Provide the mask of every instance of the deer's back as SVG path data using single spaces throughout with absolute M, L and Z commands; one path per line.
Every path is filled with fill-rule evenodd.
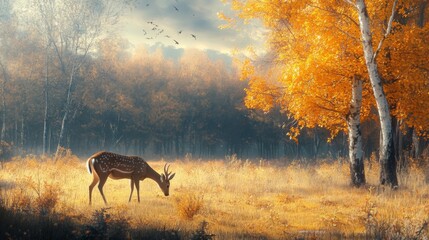
M 119 170 L 124 172 L 128 172 L 140 175 L 147 172 L 147 168 L 148 166 L 146 162 L 141 158 L 137 156 L 127 156 L 109 152 L 102 151 L 104 152 L 99 152 L 90 157 L 94 160 L 93 161 L 94 167 L 97 166 L 97 168 L 103 172 L 110 172 Z

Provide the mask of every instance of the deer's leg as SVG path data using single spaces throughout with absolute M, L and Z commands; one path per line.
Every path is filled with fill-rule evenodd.
M 108 174 L 103 174 L 99 176 L 100 180 L 99 184 L 98 185 L 99 190 L 106 205 L 107 205 L 107 202 L 103 192 L 103 187 L 107 180 L 108 176 Z
M 131 194 L 130 192 L 129 202 L 131 202 L 131 200 L 134 188 L 134 181 L 131 177 Z
M 93 174 L 93 180 L 91 184 L 89 186 L 89 205 L 91 205 L 92 201 L 92 191 L 95 185 L 99 182 L 99 178 L 97 174 L 94 171 Z
M 133 182 L 135 182 L 137 193 L 138 198 L 138 202 L 140 203 L 140 199 L 139 186 L 139 179 L 137 179 Z

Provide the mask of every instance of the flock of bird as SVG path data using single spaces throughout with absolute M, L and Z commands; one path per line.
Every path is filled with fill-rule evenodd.
M 157 38 L 162 34 L 164 33 L 164 29 L 162 28 L 157 24 L 153 21 L 147 21 L 147 23 L 149 26 L 149 28 L 147 28 L 147 32 L 145 29 L 142 30 L 144 35 L 147 36 L 146 39 L 151 40 Z M 170 35 L 166 34 L 164 34 L 163 37 L 171 39 L 176 45 L 179 45 L 179 42 Z M 173 9 L 178 12 L 180 11 L 178 7 L 176 5 L 172 5 Z M 190 36 L 196 40 L 197 38 L 198 37 L 194 34 L 189 34 Z M 183 31 L 183 30 L 180 30 L 176 32 L 178 33 L 176 34 L 181 35 Z M 145 7 L 149 7 L 151 3 L 147 3 Z M 192 15 L 195 16 L 195 14 Z

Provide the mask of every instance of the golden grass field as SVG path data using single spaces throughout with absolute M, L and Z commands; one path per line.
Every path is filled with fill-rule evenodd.
M 132 202 L 128 203 L 130 188 L 129 180 L 108 180 L 104 188 L 110 215 L 127 219 L 132 227 L 175 229 L 179 231 L 193 231 L 203 220 L 208 223 L 208 232 L 215 235 L 217 239 L 231 239 L 251 237 L 279 239 L 302 234 L 340 233 L 344 236 L 362 236 L 373 231 L 384 231 L 401 236 L 413 236 L 418 238 L 427 232 L 427 222 L 429 218 L 429 191 L 424 171 L 412 165 L 407 174 L 400 174 L 400 188 L 395 191 L 378 187 L 378 167 L 373 164 L 371 169 L 366 165 L 367 186 L 357 189 L 349 186 L 349 171 L 347 162 L 335 161 L 323 161 L 317 164 L 301 164 L 297 162 L 241 161 L 233 156 L 222 160 L 201 161 L 188 159 L 172 161 L 170 169 L 177 173 L 171 184 L 170 197 L 165 197 L 155 182 L 149 179 L 141 182 L 141 204 L 137 203 L 136 191 L 134 191 Z M 87 221 L 96 210 L 105 207 L 97 188 L 93 188 L 93 206 L 88 206 L 88 187 L 93 177 L 87 172 L 84 159 L 71 156 L 56 161 L 34 157 L 18 158 L 4 164 L 0 172 L 1 196 L 5 205 L 13 209 L 20 209 L 36 204 L 42 204 L 40 199 L 55 195 L 59 196 L 53 207 L 54 212 L 61 213 L 83 222 Z M 165 160 L 149 160 L 150 165 L 157 171 L 162 170 Z

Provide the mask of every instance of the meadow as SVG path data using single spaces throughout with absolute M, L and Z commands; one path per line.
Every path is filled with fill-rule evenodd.
M 105 206 L 97 188 L 94 188 L 92 207 L 88 203 L 88 187 L 93 177 L 86 171 L 85 160 L 72 155 L 68 155 L 56 161 L 36 156 L 29 156 L 4 163 L 0 171 L 0 239 L 56 239 L 60 238 L 77 239 L 266 239 L 288 239 L 293 238 L 326 239 L 373 239 L 411 238 L 420 239 L 428 237 L 429 205 L 429 189 L 427 183 L 427 174 L 421 165 L 412 160 L 408 170 L 400 173 L 400 189 L 394 190 L 378 186 L 378 168 L 375 162 L 370 165 L 366 162 L 367 185 L 358 189 L 349 186 L 349 171 L 347 162 L 342 160 L 328 160 L 311 163 L 292 161 L 242 160 L 232 156 L 217 160 L 201 160 L 189 158 L 168 161 L 176 175 L 171 182 L 170 197 L 165 197 L 155 182 L 148 178 L 140 184 L 141 203 L 137 202 L 136 191 L 129 204 L 130 180 L 108 180 L 103 189 L 109 205 Z M 166 161 L 162 159 L 149 159 L 149 163 L 156 171 L 161 171 Z

